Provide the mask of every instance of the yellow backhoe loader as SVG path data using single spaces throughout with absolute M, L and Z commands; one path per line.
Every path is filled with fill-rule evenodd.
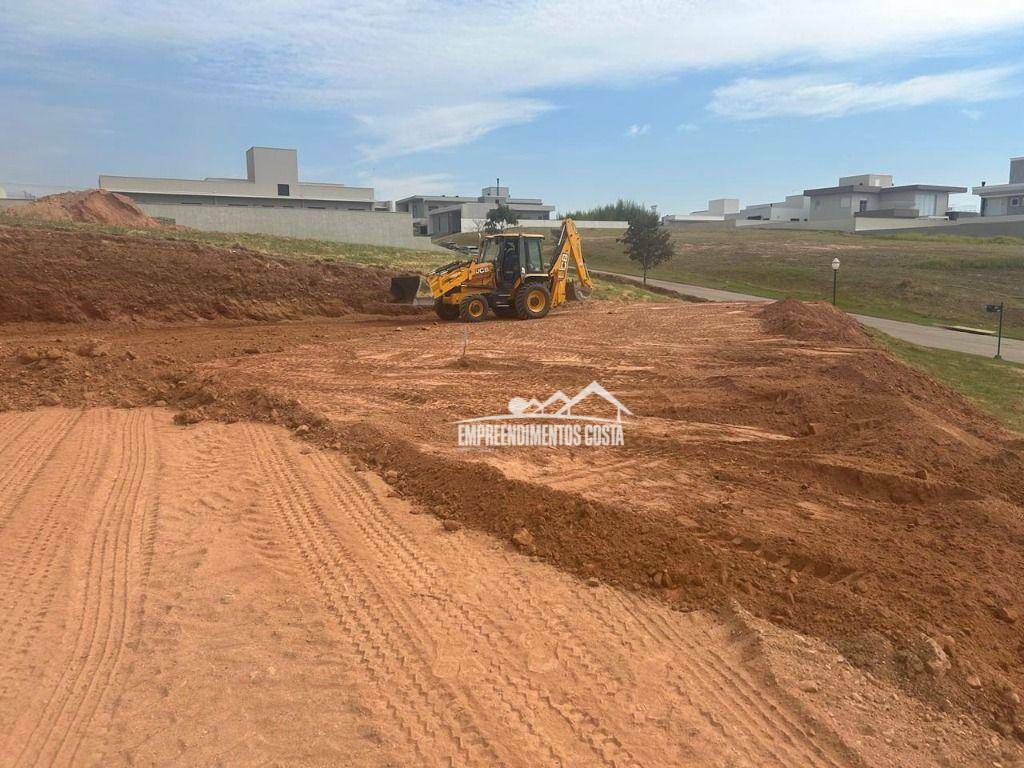
M 466 322 L 478 322 L 486 318 L 489 309 L 499 316 L 538 320 L 567 299 L 581 299 L 590 294 L 592 282 L 583 257 L 580 236 L 573 220 L 566 218 L 563 224 L 555 256 L 550 264 L 544 264 L 541 247 L 544 236 L 506 231 L 485 236 L 474 260 L 448 263 L 425 276 L 395 277 L 391 283 L 391 294 L 397 301 L 418 304 L 432 303 L 439 317 L 446 320 L 461 319 Z M 575 268 L 579 284 L 569 279 L 570 265 Z

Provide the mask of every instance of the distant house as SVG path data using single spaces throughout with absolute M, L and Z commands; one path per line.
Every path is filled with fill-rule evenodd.
M 1010 159 L 1010 167 L 1009 184 L 987 185 L 983 182 L 981 186 L 972 188 L 972 192 L 981 198 L 980 212 L 983 217 L 1018 215 L 1024 215 L 1024 157 L 1016 157 Z
M 804 195 L 810 199 L 809 222 L 846 219 L 859 216 L 864 217 L 912 218 L 944 217 L 949 207 L 949 194 L 967 192 L 966 187 L 942 186 L 917 184 L 894 186 L 891 174 L 865 174 L 840 178 L 837 186 L 804 190 Z
M 246 152 L 246 178 L 207 178 L 199 180 L 100 175 L 99 188 L 129 196 L 137 203 L 185 206 L 218 206 L 264 208 L 298 208 L 328 210 L 369 211 L 389 210 L 390 202 L 375 200 L 373 188 L 299 181 L 297 150 L 251 146 Z
M 810 199 L 804 195 L 792 195 L 786 197 L 784 201 L 770 203 L 749 205 L 735 213 L 725 216 L 726 219 L 748 220 L 755 221 L 772 221 L 795 222 L 807 221 L 809 217 Z
M 491 186 L 481 189 L 481 195 L 476 197 L 450 195 L 416 195 L 397 200 L 394 207 L 397 212 L 409 212 L 413 218 L 414 232 L 418 235 L 440 236 L 474 229 L 499 203 L 509 207 L 520 221 L 548 221 L 556 207 L 544 204 L 543 199 L 521 198 L 510 198 L 508 187 Z
M 740 202 L 738 198 L 719 198 L 709 200 L 707 209 L 692 212 L 688 214 L 671 214 L 661 217 L 662 224 L 669 225 L 676 223 L 685 223 L 723 221 L 731 214 L 737 213 Z

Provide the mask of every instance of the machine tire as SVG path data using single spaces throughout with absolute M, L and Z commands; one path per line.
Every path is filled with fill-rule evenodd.
M 543 283 L 527 283 L 520 288 L 515 297 L 514 302 L 517 316 L 521 319 L 540 319 L 547 315 L 551 307 L 551 295 L 549 289 Z
M 459 316 L 462 321 L 471 323 L 480 322 L 486 318 L 488 306 L 487 299 L 481 295 L 471 295 L 463 298 L 459 306 Z
M 439 318 L 443 320 L 450 321 L 457 319 L 459 317 L 460 307 L 452 304 L 445 303 L 440 298 L 435 301 L 435 311 Z

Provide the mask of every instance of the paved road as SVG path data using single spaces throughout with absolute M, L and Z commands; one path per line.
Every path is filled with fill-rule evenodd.
M 855 318 L 863 324 L 880 330 L 892 336 L 921 346 L 949 350 L 988 357 L 993 357 L 997 340 L 993 337 L 954 331 L 943 328 L 855 314 Z M 681 294 L 713 301 L 769 302 L 774 299 L 752 295 L 657 279 L 647 278 L 650 285 L 675 291 Z M 1024 341 L 1003 338 L 1002 355 L 1005 360 L 1024 363 Z M 643 282 L 640 277 L 616 273 L 607 273 L 639 283 Z M 590 270 L 599 276 L 603 272 Z

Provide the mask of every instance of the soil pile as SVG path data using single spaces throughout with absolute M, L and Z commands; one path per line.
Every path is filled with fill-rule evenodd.
M 45 322 L 122 321 L 145 320 L 174 321 L 220 318 L 274 320 L 311 316 L 336 316 L 357 312 L 400 313 L 403 309 L 387 304 L 390 273 L 383 269 L 336 263 L 276 258 L 240 247 L 225 248 L 175 239 L 76 231 L 43 230 L 0 227 L 0 258 L 4 266 L 4 279 L 0 284 L 0 322 L 40 321 Z
M 138 228 L 162 228 L 164 225 L 146 214 L 129 198 L 119 194 L 97 189 L 78 192 L 70 192 L 42 197 L 27 205 L 11 210 L 15 215 L 30 218 L 49 220 L 104 224 L 115 226 Z
M 847 314 L 824 302 L 803 302 L 793 299 L 787 299 L 768 304 L 760 313 L 767 332 L 773 335 L 781 335 L 804 341 L 859 346 L 869 345 L 870 339 L 857 322 Z

